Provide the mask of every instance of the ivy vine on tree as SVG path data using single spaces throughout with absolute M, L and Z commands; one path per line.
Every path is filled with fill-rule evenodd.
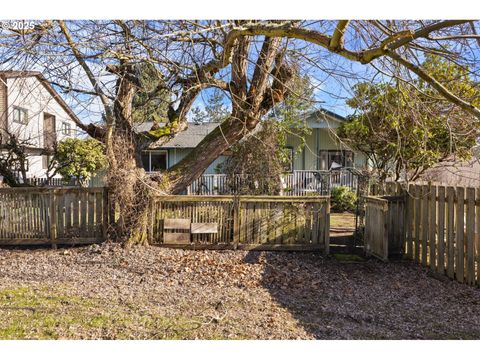
M 228 175 L 228 186 L 235 192 L 239 194 L 260 195 L 279 195 L 282 191 L 281 175 L 290 169 L 290 164 L 293 160 L 291 150 L 287 145 L 287 135 L 298 137 L 300 145 L 295 149 L 300 152 L 304 144 L 305 138 L 311 131 L 307 124 L 307 117 L 311 115 L 315 105 L 314 88 L 308 76 L 295 76 L 291 86 L 291 92 L 284 102 L 274 107 L 259 124 L 256 131 L 248 137 L 231 148 L 231 156 L 220 166 L 219 170 Z

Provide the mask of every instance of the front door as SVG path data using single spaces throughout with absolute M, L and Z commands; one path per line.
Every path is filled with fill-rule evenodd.
M 44 140 L 44 148 L 50 150 L 54 148 L 56 141 L 56 125 L 55 116 L 50 114 L 44 113 L 44 121 L 43 126 L 44 134 L 43 138 Z

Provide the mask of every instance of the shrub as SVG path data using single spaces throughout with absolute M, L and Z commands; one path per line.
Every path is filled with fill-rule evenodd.
M 107 162 L 104 152 L 104 148 L 103 144 L 96 140 L 92 139 L 67 138 L 59 143 L 53 159 L 55 167 L 58 167 L 58 173 L 68 180 L 75 178 L 85 185 L 88 180 L 105 166 Z
M 343 186 L 339 186 L 332 189 L 331 194 L 331 207 L 332 211 L 337 212 L 341 212 L 348 211 L 352 212 L 355 211 L 357 198 L 356 194 L 347 187 Z

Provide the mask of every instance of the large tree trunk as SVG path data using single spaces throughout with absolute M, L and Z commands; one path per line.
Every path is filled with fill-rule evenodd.
M 185 190 L 193 181 L 200 177 L 210 164 L 239 140 L 245 136 L 245 134 L 254 128 L 257 122 L 245 122 L 231 116 L 213 131 L 192 151 L 179 163 L 166 172 L 166 191 L 172 194 L 178 194 Z
M 115 209 L 118 214 L 118 218 L 111 228 L 109 234 L 112 239 L 123 242 L 146 244 L 147 240 L 146 229 L 147 210 L 151 199 L 151 182 L 143 170 L 141 158 L 141 146 L 132 124 L 132 101 L 137 89 L 136 85 L 129 80 L 127 76 L 122 76 L 117 83 L 117 96 L 114 103 L 112 119 L 107 119 L 106 145 L 109 163 L 108 177 L 107 182 Z M 121 71 L 130 71 L 126 66 Z
M 142 167 L 141 150 L 160 137 L 180 131 L 186 126 L 186 114 L 199 90 L 188 90 L 177 110 L 169 111 L 168 132 L 152 130 L 146 133 L 136 134 L 132 124 L 132 100 L 136 90 L 133 76 L 123 76 L 118 82 L 113 114 L 115 123 L 111 141 L 109 146 L 107 129 L 107 150 L 110 146 L 112 155 L 109 171 L 109 184 L 119 212 L 119 219 L 115 228 L 116 232 L 114 236 L 118 240 L 130 243 L 147 243 L 148 208 L 153 196 L 160 193 L 179 194 L 205 171 L 211 163 L 254 128 L 262 117 L 276 103 L 282 101 L 287 92 L 288 84 L 294 74 L 278 55 L 280 40 L 266 38 L 262 47 L 252 79 L 250 87 L 247 92 L 247 82 L 240 80 L 246 78 L 246 66 L 236 66 L 234 73 L 240 72 L 235 76 L 239 83 L 231 86 L 236 100 L 232 103 L 232 115 L 205 137 L 197 147 L 182 161 L 159 177 L 154 179 L 146 175 Z M 271 75 L 275 79 L 270 86 L 269 79 Z M 128 72 L 128 66 L 118 67 Z M 249 46 L 242 46 L 244 52 Z

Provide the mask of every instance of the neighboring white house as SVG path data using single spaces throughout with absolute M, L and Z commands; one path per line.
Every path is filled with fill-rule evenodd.
M 27 178 L 38 177 L 45 177 L 54 144 L 68 137 L 75 137 L 77 133 L 76 121 L 79 122 L 77 117 L 48 81 L 39 72 L 27 71 L 0 71 L 0 131 L 1 137 L 0 144 L 5 140 L 5 136 L 10 133 L 18 137 L 19 141 L 26 145 L 28 155 Z

